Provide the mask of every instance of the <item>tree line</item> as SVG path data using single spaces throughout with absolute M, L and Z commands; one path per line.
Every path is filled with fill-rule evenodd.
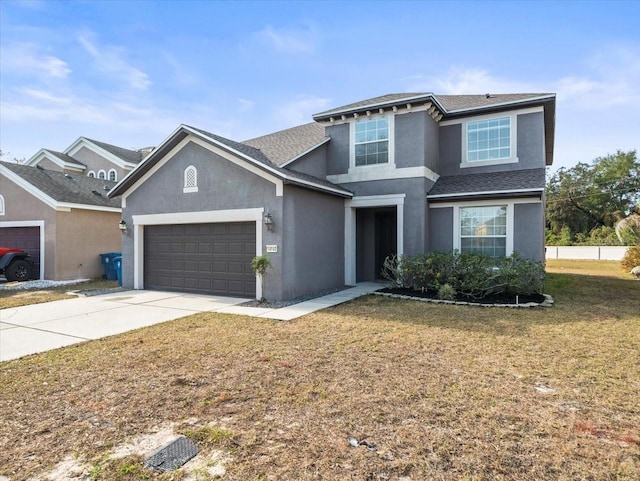
M 570 168 L 563 167 L 547 177 L 546 187 L 546 245 L 632 245 L 640 242 L 640 163 L 635 150 L 625 151 L 619 150 L 614 154 L 596 158 L 590 163 L 581 162 Z

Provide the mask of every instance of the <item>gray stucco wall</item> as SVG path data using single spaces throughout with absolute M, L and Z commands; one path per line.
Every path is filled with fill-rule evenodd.
M 344 285 L 344 199 L 342 198 L 292 186 L 285 186 L 284 199 L 284 228 L 282 248 L 283 286 L 283 298 L 288 299 L 295 298 L 312 292 Z
M 139 187 L 127 197 L 123 217 L 129 226 L 133 226 L 132 215 L 252 208 L 264 208 L 272 214 L 276 226 L 275 233 L 270 233 L 262 226 L 263 244 L 271 244 L 282 245 L 283 206 L 282 197 L 276 197 L 276 188 L 274 184 L 221 157 L 194 143 L 189 143 Z M 282 299 L 282 256 L 280 252 L 271 256 L 273 268 L 269 270 L 265 296 L 271 299 Z M 129 229 L 123 236 L 123 285 L 128 288 L 133 288 L 133 229 Z M 183 193 L 183 179 L 184 169 L 190 165 L 196 166 L 198 174 L 198 193 Z
M 457 124 L 440 127 L 439 144 L 439 164 L 436 170 L 442 176 L 460 175 L 540 168 L 545 166 L 544 145 L 544 120 L 542 111 L 517 116 L 517 163 L 500 164 L 489 166 L 460 168 L 462 157 L 462 124 Z
M 286 167 L 288 169 L 314 176 L 321 179 L 325 179 L 327 174 L 327 151 L 328 147 L 326 143 L 324 145 L 307 154 Z
M 428 213 L 429 219 L 429 226 L 428 230 L 429 242 L 429 251 L 452 251 L 453 247 L 453 207 L 444 207 L 442 208 L 430 208 Z
M 348 172 L 349 164 L 349 124 L 342 124 L 338 125 L 329 125 L 325 127 L 325 135 L 332 139 L 328 144 L 327 153 L 327 175 L 343 174 Z
M 407 167 L 426 166 L 432 169 L 436 167 L 437 162 L 439 137 L 438 132 L 438 127 L 430 115 L 424 112 L 414 112 L 395 116 L 395 163 L 398 168 Z
M 544 261 L 545 238 L 544 237 L 544 210 L 542 204 L 514 204 L 514 251 L 523 257 L 538 261 Z

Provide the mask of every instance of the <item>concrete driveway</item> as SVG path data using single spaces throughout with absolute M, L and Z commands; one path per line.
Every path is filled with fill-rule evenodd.
M 206 311 L 220 311 L 247 301 L 246 299 L 151 291 L 126 291 L 106 295 L 65 300 L 0 310 L 0 362 L 81 342 L 100 338 Z
M 217 312 L 288 321 L 316 311 L 340 304 L 381 289 L 381 284 L 365 282 L 344 290 L 281 308 L 239 306 L 249 299 L 153 291 L 133 290 L 98 296 L 64 300 L 0 310 L 0 362 L 81 342 L 100 338 L 160 323 L 201 312 Z

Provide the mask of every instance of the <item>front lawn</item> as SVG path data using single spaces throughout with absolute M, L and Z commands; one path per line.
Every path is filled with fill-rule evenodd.
M 0 309 L 9 308 L 73 298 L 76 296 L 68 293 L 69 291 L 82 290 L 114 289 L 118 287 L 117 281 L 104 280 L 99 278 L 72 284 L 66 284 L 54 287 L 29 289 L 12 289 L 4 287 L 0 289 Z
M 85 462 L 93 479 L 186 479 L 184 474 L 158 475 L 143 468 L 139 454 L 113 461 L 107 458 L 114 448 L 138 436 L 171 426 L 177 432 L 186 433 L 207 451 L 220 450 L 227 456 L 225 480 L 309 480 L 313 479 L 392 480 L 638 480 L 640 471 L 640 282 L 628 279 L 612 264 L 551 264 L 545 290 L 556 298 L 555 308 L 525 310 L 436 305 L 369 296 L 286 323 L 232 315 L 200 314 L 125 334 L 0 364 L 0 473 L 16 481 L 47 472 L 67 456 Z M 349 445 L 349 436 L 376 448 Z

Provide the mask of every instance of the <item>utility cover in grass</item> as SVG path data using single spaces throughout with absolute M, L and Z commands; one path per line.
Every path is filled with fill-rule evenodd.
M 166 472 L 178 469 L 194 457 L 199 451 L 198 447 L 185 437 L 181 436 L 159 450 L 144 461 L 144 465 L 157 471 Z

